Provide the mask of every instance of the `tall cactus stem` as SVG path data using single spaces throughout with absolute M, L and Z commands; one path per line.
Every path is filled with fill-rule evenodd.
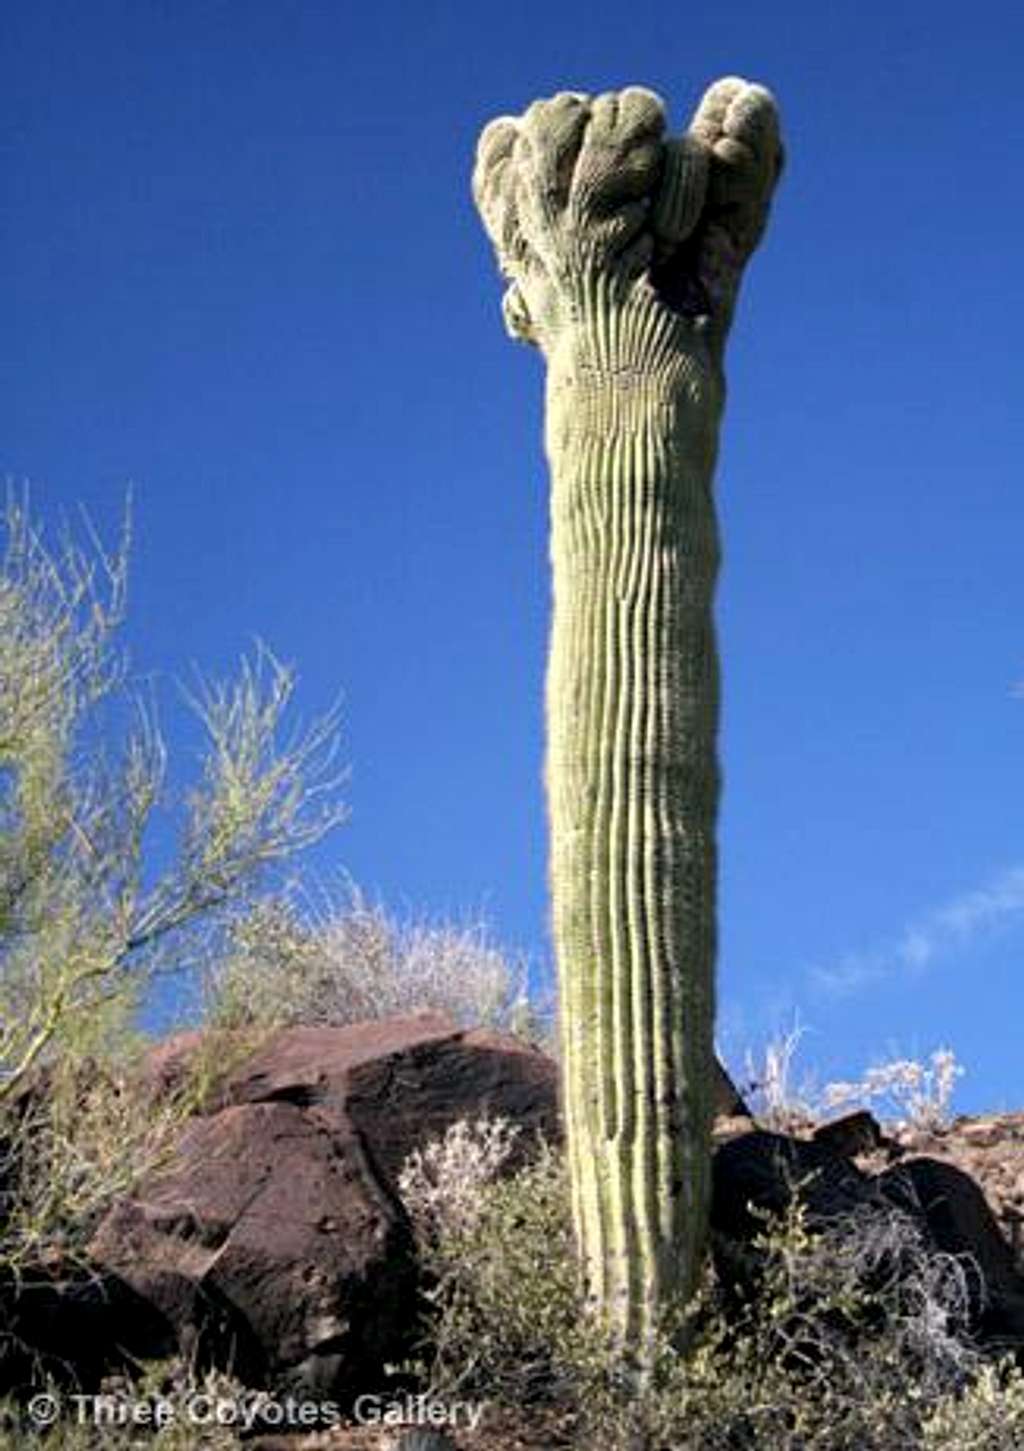
M 547 685 L 547 788 L 551 837 L 552 924 L 559 978 L 564 1113 L 574 1218 L 586 1287 L 625 1351 L 644 1359 L 666 1310 L 695 1289 L 708 1216 L 714 1009 L 718 676 L 712 609 L 719 551 L 712 482 L 723 394 L 722 355 L 743 264 L 760 236 L 781 162 L 775 105 L 765 89 L 731 78 L 710 88 L 683 138 L 665 139 L 662 103 L 640 87 L 593 99 L 567 92 L 489 125 L 481 138 L 474 180 L 476 199 L 509 283 L 504 316 L 513 333 L 541 346 L 548 363 L 545 444 L 550 466 L 553 611 Z

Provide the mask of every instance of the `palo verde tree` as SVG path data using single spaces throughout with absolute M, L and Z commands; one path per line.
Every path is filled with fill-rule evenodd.
M 276 738 L 293 686 L 293 674 L 263 649 L 232 684 L 202 684 L 192 700 L 207 734 L 201 778 L 184 800 L 177 857 L 159 873 L 147 853 L 147 834 L 166 795 L 164 746 L 151 715 L 136 700 L 137 723 L 114 749 L 102 723 L 104 707 L 114 705 L 125 682 L 125 660 L 115 638 L 125 610 L 128 538 L 114 551 L 81 548 L 69 534 L 55 551 L 46 545 L 21 502 L 12 497 L 0 519 L 6 545 L 0 557 L 0 1107 L 9 1102 L 33 1066 L 99 1045 L 104 1024 L 123 1032 L 141 987 L 157 969 L 181 963 L 195 935 L 243 906 L 265 870 L 323 835 L 345 815 L 330 774 L 337 741 L 337 712 L 329 712 L 281 748 Z
M 540 347 L 547 361 L 546 448 L 550 466 L 554 605 L 547 687 L 547 766 L 554 938 L 558 965 L 565 1119 L 575 1226 L 587 1288 L 624 1349 L 642 1354 L 665 1308 L 694 1289 L 708 1212 L 714 999 L 718 685 L 712 602 L 719 552 L 712 483 L 723 394 L 723 351 L 744 264 L 760 238 L 782 161 L 776 107 L 765 89 L 730 77 L 708 89 L 686 134 L 667 139 L 662 103 L 641 87 L 596 97 L 567 92 L 487 125 L 479 141 L 473 192 L 508 285 L 503 308 L 510 333 Z

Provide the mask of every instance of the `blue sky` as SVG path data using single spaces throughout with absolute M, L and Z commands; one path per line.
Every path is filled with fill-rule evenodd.
M 134 481 L 136 525 L 129 641 L 136 666 L 157 676 L 167 738 L 185 762 L 195 740 L 171 684 L 193 668 L 223 675 L 258 634 L 300 672 L 299 710 L 313 714 L 342 690 L 351 820 L 315 858 L 319 872 L 343 869 L 398 910 L 488 914 L 498 939 L 547 961 L 542 694 L 549 598 L 541 359 L 504 338 L 494 264 L 468 195 L 472 152 L 482 124 L 556 90 L 651 85 L 681 126 L 709 80 L 735 72 L 771 85 L 781 104 L 790 158 L 767 237 L 748 274 L 729 351 L 729 396 L 718 482 L 725 555 L 717 609 L 724 674 L 720 1041 L 734 1059 L 798 1017 L 809 1028 L 801 1058 L 824 1079 L 949 1043 L 967 1069 L 956 1102 L 965 1109 L 1021 1105 L 1023 873 L 1024 641 L 1020 237 L 1024 200 L 1018 154 L 1023 16 L 1015 5 L 630 4 L 448 4 L 35 0 L 0 16 L 0 474 L 31 482 L 37 514 L 49 521 L 82 502 L 104 532 L 115 531 L 127 481 Z

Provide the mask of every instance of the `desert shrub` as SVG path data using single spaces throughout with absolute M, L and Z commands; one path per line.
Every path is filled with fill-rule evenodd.
M 473 1233 L 488 1201 L 480 1189 L 494 1184 L 513 1155 L 522 1129 L 507 1120 L 482 1116 L 472 1123 L 463 1119 L 450 1127 L 446 1135 L 412 1151 L 401 1170 L 398 1184 L 404 1205 L 412 1219 L 421 1243 L 437 1244 L 442 1235 Z
M 430 1360 L 428 1374 L 431 1390 L 442 1396 L 455 1390 L 516 1405 L 538 1401 L 563 1379 L 566 1366 L 580 1353 L 576 1335 L 581 1313 L 568 1202 L 568 1181 L 561 1155 L 541 1140 L 535 1161 L 513 1176 L 501 1177 L 519 1133 L 504 1120 L 482 1118 L 473 1123 L 454 1124 L 443 1138 L 410 1155 L 399 1177 L 400 1194 L 413 1222 L 422 1263 L 429 1277 Z
M 799 1045 L 807 1029 L 796 1020 L 791 1029 L 766 1042 L 759 1056 L 748 1050 L 744 1058 L 744 1071 L 740 1078 L 742 1093 L 764 1126 L 780 1132 L 792 1131 L 807 1123 L 814 1115 L 815 1090 L 807 1079 L 798 1085 L 795 1078 L 794 1065 Z
M 180 1129 L 182 1113 L 176 1099 L 155 1105 L 125 1067 L 84 1059 L 59 1065 L 39 1078 L 35 1091 L 8 1107 L 0 1120 L 5 1147 L 3 1174 L 5 1183 L 3 1224 L 0 1228 L 0 1259 L 8 1268 L 77 1258 L 83 1251 L 98 1218 L 117 1195 L 128 1191 L 141 1176 L 162 1162 Z
M 932 1052 L 926 1065 L 914 1060 L 893 1060 L 871 1068 L 856 1082 L 837 1082 L 826 1085 L 822 1105 L 828 1110 L 858 1104 L 875 1103 L 888 1111 L 886 1116 L 896 1118 L 914 1128 L 931 1129 L 941 1126 L 949 1120 L 951 1103 L 957 1079 L 965 1072 L 950 1048 L 939 1048 Z
M 922 1449 L 928 1451 L 1007 1451 L 1024 1446 L 1024 1371 L 1009 1360 L 996 1364 L 985 1364 L 961 1394 L 944 1397 L 923 1417 Z
M 262 903 L 233 925 L 225 952 L 207 976 L 206 1021 L 222 1027 L 342 1024 L 428 1010 L 447 1014 L 462 1026 L 497 1026 L 534 1039 L 544 1036 L 544 1023 L 528 998 L 526 962 L 513 960 L 491 941 L 486 924 L 398 920 L 379 903 L 372 903 L 351 883 L 316 912 L 303 912 L 295 900 L 284 897 Z
M 588 1311 L 576 1274 L 565 1167 L 560 1153 L 545 1148 L 527 1169 L 502 1179 L 511 1141 L 507 1126 L 456 1125 L 445 1139 L 407 1162 L 400 1184 L 431 1279 L 421 1375 L 433 1393 L 469 1395 L 513 1405 L 558 1404 L 574 1419 L 576 1443 L 608 1451 L 797 1451 L 872 1451 L 960 1444 L 992 1451 L 1024 1442 L 1024 1400 L 1019 1375 L 986 1359 L 967 1333 L 970 1266 L 925 1248 L 912 1222 L 897 1213 L 858 1214 L 812 1234 L 798 1201 L 781 1220 L 767 1221 L 753 1248 L 763 1264 L 758 1293 L 739 1303 L 709 1266 L 695 1303 L 667 1314 L 640 1385 Z
M 741 1081 L 759 1120 L 767 1127 L 783 1132 L 797 1130 L 835 1111 L 870 1106 L 886 1119 L 921 1129 L 936 1129 L 949 1121 L 956 1084 L 965 1072 L 950 1047 L 936 1048 L 925 1062 L 911 1059 L 893 1059 L 871 1066 L 857 1080 L 831 1082 L 820 1088 L 806 1074 L 798 1084 L 794 1066 L 798 1049 L 806 1029 L 797 1022 L 791 1030 L 769 1041 L 758 1056 L 747 1052 Z
M 263 647 L 229 684 L 200 682 L 190 700 L 207 735 L 200 780 L 183 800 L 178 855 L 163 872 L 155 872 L 145 846 L 157 807 L 169 804 L 165 780 L 166 753 L 151 711 L 124 694 L 126 664 L 116 638 L 124 616 L 129 541 L 127 532 L 112 554 L 95 539 L 85 551 L 67 534 L 57 550 L 49 549 L 21 503 L 11 497 L 1 521 L 7 546 L 0 562 L 0 1099 L 10 1098 L 30 1071 L 65 1054 L 93 1054 L 129 1031 L 143 985 L 157 970 L 188 959 L 198 937 L 230 918 L 271 867 L 323 835 L 344 816 L 330 774 L 337 741 L 336 713 L 330 712 L 280 750 L 276 738 L 294 687 L 294 675 Z M 128 709 L 137 725 L 120 735 L 113 724 Z

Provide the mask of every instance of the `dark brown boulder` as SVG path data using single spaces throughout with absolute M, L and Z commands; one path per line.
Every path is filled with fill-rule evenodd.
M 307 1026 L 276 1031 L 256 1048 L 244 1048 L 244 1034 L 223 1033 L 225 1059 L 239 1061 L 220 1075 L 206 1104 L 207 1112 L 226 1103 L 281 1098 L 319 1104 L 327 1114 L 337 1097 L 331 1086 L 342 1074 L 368 1067 L 362 1091 L 368 1101 L 379 1091 L 381 1070 L 372 1066 L 400 1046 L 404 1051 L 421 1050 L 416 1070 L 424 1080 L 423 1092 L 432 1097 L 430 1060 L 438 1055 L 430 1045 L 455 1036 L 472 1048 L 495 1048 L 505 1060 L 491 1059 L 485 1075 L 480 1077 L 481 1060 L 476 1060 L 464 1092 L 467 1114 L 494 1111 L 492 1104 L 506 1105 L 501 1111 L 530 1130 L 536 1126 L 554 1140 L 561 1132 L 557 1108 L 558 1066 L 548 1055 L 514 1037 L 486 1029 L 464 1030 L 445 1014 L 426 1012 L 409 1017 L 385 1019 L 342 1027 Z M 152 1093 L 160 1097 L 181 1087 L 188 1067 L 205 1039 L 200 1031 L 185 1031 L 158 1043 L 149 1055 L 146 1071 Z M 716 1117 L 750 1118 L 749 1110 L 726 1069 L 714 1060 L 713 1104 Z M 451 1121 L 443 1110 L 437 1120 L 444 1128 Z M 482 1089 L 481 1101 L 473 1096 Z
M 928 1158 L 910 1159 L 875 1176 L 861 1171 L 846 1155 L 853 1146 L 850 1138 L 873 1139 L 865 1123 L 849 1124 L 850 1134 L 821 1135 L 809 1140 L 756 1130 L 718 1145 L 712 1161 L 713 1188 L 711 1216 L 712 1242 L 718 1272 L 727 1287 L 745 1299 L 756 1293 L 765 1255 L 752 1243 L 765 1229 L 764 1214 L 781 1215 L 795 1198 L 805 1205 L 807 1227 L 821 1232 L 841 1221 L 857 1220 L 867 1231 L 871 1215 L 903 1216 L 922 1250 L 960 1257 L 966 1272 L 971 1327 L 979 1336 L 1024 1346 L 1024 1280 L 980 1188 L 971 1177 L 951 1164 Z M 898 1260 L 878 1266 L 885 1276 L 902 1274 Z
M 866 1110 L 859 1110 L 818 1126 L 813 1132 L 813 1140 L 837 1156 L 849 1158 L 891 1146 L 892 1141 L 887 1139 L 873 1114 Z
M 89 1250 L 100 1269 L 117 1274 L 173 1327 L 179 1346 L 200 1363 L 224 1365 L 246 1382 L 344 1399 L 363 1388 L 380 1389 L 383 1363 L 407 1355 L 416 1325 L 416 1267 L 410 1228 L 396 1190 L 396 1175 L 407 1154 L 462 1118 L 501 1114 L 520 1125 L 520 1156 L 529 1152 L 534 1130 L 557 1135 L 557 1066 L 539 1051 L 501 1033 L 461 1030 L 444 1018 L 421 1016 L 335 1028 L 317 1027 L 278 1030 L 221 1081 L 201 1114 L 187 1124 L 174 1163 L 115 1206 L 99 1227 Z M 174 1086 L 198 1040 L 187 1036 L 160 1049 L 149 1066 L 155 1093 Z
M 400 1207 L 368 1172 L 355 1134 L 330 1133 L 289 1103 L 268 1103 L 229 1108 L 189 1124 L 171 1170 L 113 1208 L 90 1246 L 93 1259 L 122 1276 L 176 1328 L 179 1346 L 201 1363 L 224 1365 L 249 1385 L 276 1383 L 319 1394 L 343 1378 L 357 1379 L 378 1369 L 382 1358 L 404 1347 L 416 1289 L 410 1233 Z
M 795 1196 L 806 1205 L 809 1225 L 812 1229 L 878 1200 L 869 1178 L 843 1157 L 834 1154 L 827 1145 L 758 1129 L 720 1144 L 712 1159 L 711 1229 L 729 1240 L 747 1241 L 764 1232 L 763 1214 L 781 1215 Z
M 553 1140 L 559 1136 L 557 1065 L 544 1053 L 509 1035 L 484 1029 L 462 1030 L 445 1017 L 425 1015 L 342 1027 L 298 1027 L 278 1032 L 227 1080 L 220 1101 L 235 1104 L 272 1101 L 296 1103 L 326 1127 L 350 1126 L 358 1134 L 376 1173 L 394 1193 L 401 1164 L 413 1149 L 442 1134 L 459 1119 L 502 1115 L 521 1127 L 517 1155 L 521 1162 L 538 1132 Z

